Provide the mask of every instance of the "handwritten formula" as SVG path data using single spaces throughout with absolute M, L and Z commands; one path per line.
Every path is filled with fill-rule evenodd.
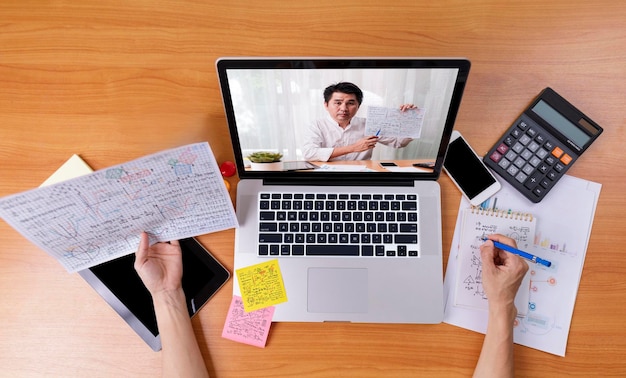
M 368 109 L 366 123 L 366 135 L 377 135 L 382 137 L 405 138 L 412 138 L 417 139 L 420 137 L 425 111 L 424 109 L 409 109 L 403 112 L 400 109 L 375 106 L 370 106 Z
M 244 307 L 247 312 L 256 310 L 281 303 L 286 302 L 287 298 L 279 265 L 278 260 L 274 259 L 269 261 L 247 267 L 241 268 L 236 271 L 241 294 L 243 299 Z
M 73 179 L 0 199 L 0 216 L 32 242 L 54 257 L 70 272 L 81 270 L 136 251 L 141 231 L 147 231 L 153 240 L 165 241 L 200 235 L 237 226 L 232 204 L 213 155 L 207 143 L 198 143 L 147 156 L 139 159 Z

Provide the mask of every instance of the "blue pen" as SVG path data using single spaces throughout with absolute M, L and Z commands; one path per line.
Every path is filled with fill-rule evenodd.
M 379 129 L 375 135 L 377 137 L 378 137 L 381 131 L 381 129 Z
M 540 258 L 536 256 L 531 254 L 512 247 L 508 245 L 492 240 L 495 247 L 504 250 L 522 257 L 531 261 L 535 263 L 543 265 L 547 267 L 550 267 L 552 263 L 549 261 Z M 488 238 L 483 238 L 484 241 L 489 240 Z

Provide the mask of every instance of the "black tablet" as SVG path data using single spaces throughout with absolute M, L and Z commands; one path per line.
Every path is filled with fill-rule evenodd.
M 135 253 L 78 272 L 130 326 L 155 352 L 161 349 L 161 343 L 151 296 L 134 269 Z M 183 268 L 182 286 L 185 293 L 187 305 L 190 316 L 194 315 L 223 285 L 231 275 L 195 238 L 180 239 L 180 245 L 182 250 Z

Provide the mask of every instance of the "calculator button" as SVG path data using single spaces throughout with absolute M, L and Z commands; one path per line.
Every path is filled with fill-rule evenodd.
M 547 165 L 543 164 L 541 164 L 538 168 L 539 171 L 545 174 L 547 171 L 548 173 L 549 167 Z
M 499 153 L 503 155 L 508 151 L 509 147 L 505 143 L 501 143 L 498 147 L 497 150 Z
M 537 167 L 541 162 L 542 160 L 536 156 L 533 156 L 529 161 L 529 162 L 533 167 Z
M 541 148 L 536 151 L 536 155 L 541 159 L 543 159 L 549 154 L 548 151 L 542 148 Z
M 511 146 L 515 142 L 516 138 L 511 135 L 505 137 L 503 141 L 507 146 Z
M 537 149 L 541 146 L 534 141 L 533 141 L 528 145 L 528 149 L 533 152 L 537 151 Z
M 506 170 L 511 164 L 509 160 L 505 159 L 501 159 L 499 163 L 498 164 L 502 169 Z
M 535 138 L 536 142 L 540 144 L 541 145 L 543 145 L 546 141 L 544 136 L 540 134 L 538 134 Z
M 523 131 L 519 129 L 516 128 L 511 131 L 510 137 L 515 138 L 513 139 L 518 139 L 523 133 Z
M 519 171 L 519 170 L 516 166 L 512 165 L 510 165 L 506 171 L 506 172 L 512 176 L 515 176 Z
M 525 164 L 526 162 L 523 158 L 519 157 L 513 163 L 516 167 L 521 169 Z
M 526 164 L 522 169 L 522 170 L 525 174 L 530 175 L 535 169 L 532 165 L 528 164 Z
M 537 135 L 537 131 L 533 128 L 528 128 L 528 130 L 526 132 L 529 136 L 533 138 Z
M 561 164 L 557 162 L 557 164 L 555 164 L 554 169 L 559 172 L 562 172 L 565 168 L 566 167 Z
M 537 174 L 535 174 L 528 179 L 524 185 L 525 187 L 529 189 L 533 189 L 539 182 L 540 178 L 541 180 L 541 175 Z
M 524 129 L 528 128 L 528 124 L 524 121 L 520 121 L 519 125 L 518 123 L 518 128 L 519 126 L 522 130 L 526 130 Z
M 530 159 L 533 155 L 533 153 L 527 149 L 520 154 L 520 156 L 525 160 L 526 160 Z
M 551 155 L 549 156 L 545 159 L 545 163 L 549 165 L 554 165 L 552 164 L 556 163 L 556 159 L 552 156 Z
M 572 157 L 570 155 L 566 154 L 564 154 L 560 159 L 560 160 L 563 164 L 567 165 L 572 161 Z
M 544 178 L 543 178 L 540 183 L 541 186 L 547 189 L 551 186 L 552 186 L 552 181 L 548 179 Z
M 505 158 L 511 161 L 513 161 L 517 156 L 517 154 L 513 151 L 510 150 L 505 154 Z
M 522 183 L 526 180 L 528 176 L 524 173 L 520 171 L 515 177 L 515 178 L 518 182 Z
M 537 197 L 541 197 L 545 191 L 543 187 L 539 186 L 537 186 L 533 191 L 533 192 Z
M 525 134 L 524 136 L 523 134 L 519 140 L 519 142 L 523 144 L 523 145 L 527 145 L 531 140 L 531 138 L 527 135 Z
M 551 171 L 545 176 L 549 179 L 553 181 L 557 179 L 558 175 L 558 173 L 554 171 Z
M 552 155 L 556 157 L 556 158 L 560 158 L 561 156 L 564 152 L 561 148 L 557 147 L 555 147 L 552 151 Z
M 496 151 L 495 151 L 490 155 L 490 159 L 495 162 L 498 163 L 501 159 L 503 156 L 500 152 Z
M 511 148 L 517 153 L 522 153 L 520 152 L 524 149 L 524 145 L 518 142 Z
M 544 143 L 544 147 L 549 150 L 555 149 L 553 148 L 555 147 L 554 144 L 550 141 L 549 140 Z

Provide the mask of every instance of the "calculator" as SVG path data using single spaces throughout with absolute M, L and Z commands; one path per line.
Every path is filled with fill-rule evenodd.
M 483 158 L 484 163 L 498 174 L 534 203 L 540 202 L 581 155 L 603 131 L 599 125 L 550 88 L 545 88 L 501 137 Z

